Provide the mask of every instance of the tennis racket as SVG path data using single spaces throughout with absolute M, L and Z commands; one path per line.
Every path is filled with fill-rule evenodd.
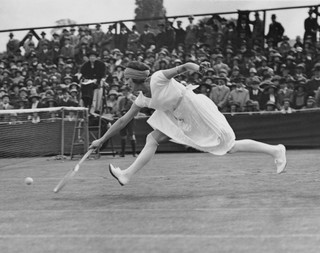
M 53 191 L 56 193 L 58 193 L 66 184 L 77 172 L 79 170 L 80 166 L 90 155 L 94 150 L 95 149 L 91 149 L 87 151 L 81 159 L 72 170 L 71 170 L 62 178 L 58 184 L 54 189 Z

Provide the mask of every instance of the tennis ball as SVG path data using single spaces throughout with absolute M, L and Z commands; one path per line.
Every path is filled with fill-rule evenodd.
M 33 179 L 31 177 L 27 177 L 25 178 L 25 182 L 27 185 L 31 185 L 33 183 Z

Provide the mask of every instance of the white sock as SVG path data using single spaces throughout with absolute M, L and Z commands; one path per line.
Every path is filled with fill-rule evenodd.
M 158 143 L 154 138 L 151 133 L 147 135 L 146 142 L 146 143 L 144 147 L 140 153 L 137 158 L 130 167 L 123 171 L 124 175 L 129 178 L 132 176 L 142 168 L 151 160 L 155 153 L 159 144 Z

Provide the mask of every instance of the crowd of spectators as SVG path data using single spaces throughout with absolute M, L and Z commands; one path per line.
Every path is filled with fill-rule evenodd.
M 319 27 L 316 17 L 318 13 L 310 7 L 304 23 L 305 33 L 303 37 L 297 36 L 292 42 L 285 34 L 285 29 L 273 13 L 267 32 L 263 28 L 263 22 L 260 17 L 261 13 L 255 12 L 255 20 L 250 20 L 250 12 L 239 12 L 238 20 L 228 20 L 216 14 L 195 24 L 193 15 L 184 20 L 167 20 L 152 28 L 147 22 L 140 34 L 135 25 L 130 29 L 123 23 L 109 25 L 105 33 L 99 23 L 93 27 L 85 26 L 73 26 L 54 33 L 48 39 L 46 33 L 42 31 L 40 41 L 35 39 L 34 33 L 30 32 L 22 42 L 14 38 L 14 34 L 10 33 L 6 51 L 0 58 L 0 110 L 65 106 L 85 106 L 81 88 L 83 79 L 82 67 L 89 61 L 90 55 L 95 55 L 105 66 L 104 74 L 94 89 L 103 89 L 103 102 L 102 109 L 104 113 L 119 114 L 115 107 L 124 87 L 123 71 L 128 62 L 135 60 L 143 62 L 149 66 L 152 72 L 176 66 L 188 62 L 210 61 L 211 66 L 203 76 L 199 73 L 186 73 L 175 77 L 185 85 L 191 84 L 200 86 L 194 92 L 204 94 L 214 101 L 222 112 L 277 111 L 288 113 L 307 108 L 320 107 L 320 45 L 316 37 Z M 120 31 L 116 33 L 116 26 L 120 26 Z M 182 22 L 187 23 L 183 29 Z

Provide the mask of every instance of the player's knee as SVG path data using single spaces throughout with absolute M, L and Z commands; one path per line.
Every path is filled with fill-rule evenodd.
M 146 142 L 146 146 L 147 144 L 150 145 L 154 145 L 158 146 L 159 144 L 157 140 L 153 137 L 152 133 L 150 133 L 147 135 Z

